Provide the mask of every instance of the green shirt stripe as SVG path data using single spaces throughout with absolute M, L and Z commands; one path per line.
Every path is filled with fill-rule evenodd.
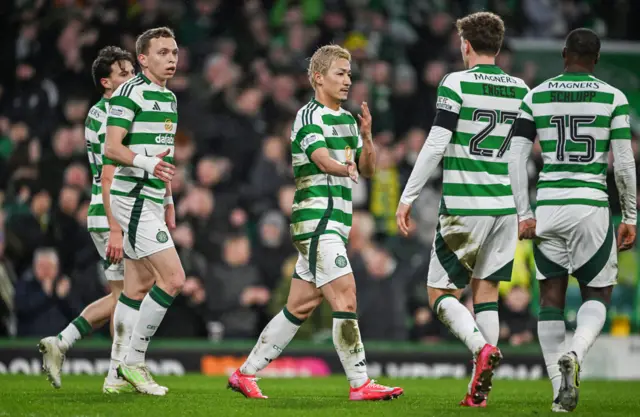
M 88 210 L 88 216 L 106 216 L 106 212 L 103 204 L 91 204 Z
M 536 204 L 538 206 L 554 206 L 577 205 L 584 205 L 600 207 L 609 207 L 608 201 L 604 200 L 599 200 L 576 198 L 570 199 L 558 199 L 542 200 L 538 200 Z
M 173 112 L 151 111 L 141 111 L 136 115 L 135 120 L 137 122 L 165 123 L 168 120 L 174 123 L 178 123 L 178 114 Z
M 575 142 L 571 141 L 566 141 L 565 146 L 565 152 L 587 152 L 587 147 L 586 143 Z M 557 152 L 557 140 L 540 140 L 542 152 Z M 596 145 L 595 152 L 608 152 L 610 148 L 610 141 L 606 139 L 596 140 Z M 483 144 L 484 147 L 484 141 Z
M 447 183 L 443 183 L 443 189 L 442 194 L 448 196 L 488 197 L 500 197 L 512 195 L 512 190 L 510 185 L 496 184 L 485 185 L 483 184 L 469 184 Z
M 348 201 L 352 201 L 352 190 L 346 187 L 337 185 L 333 186 L 318 185 L 296 190 L 294 201 L 297 204 L 309 198 L 320 197 L 334 197 L 341 198 Z
M 491 162 L 471 159 L 467 158 L 449 157 L 444 157 L 443 162 L 443 166 L 445 170 L 471 171 L 472 172 L 487 172 L 488 174 L 499 175 L 508 175 L 508 163 L 504 162 Z
M 577 164 L 545 164 L 542 170 L 543 173 L 560 172 L 582 173 L 597 174 L 606 174 L 606 172 L 609 164 L 603 163 Z
M 324 174 L 316 165 L 312 163 L 302 165 L 293 167 L 294 175 L 295 178 L 299 178 L 301 177 L 320 174 Z
M 440 97 L 442 97 L 450 99 L 460 104 L 462 104 L 462 99 L 455 91 L 448 87 L 442 85 L 438 87 L 437 94 Z
M 611 123 L 611 117 L 607 116 L 598 115 L 593 122 L 589 123 L 581 123 L 580 126 L 581 128 L 585 127 L 600 128 L 609 128 Z M 556 124 L 552 123 L 551 120 L 552 117 L 558 117 L 551 115 L 545 115 L 541 116 L 535 116 L 534 120 L 537 129 L 550 128 L 556 128 Z
M 532 103 L 535 104 L 560 103 L 595 103 L 612 104 L 614 100 L 614 94 L 601 92 L 596 92 L 592 90 L 573 90 L 569 91 L 563 90 L 555 90 L 553 91 L 549 91 L 537 92 L 532 95 Z
M 126 96 L 118 95 L 114 95 L 110 100 L 110 107 L 117 106 L 123 107 L 132 111 L 136 113 L 140 111 L 140 106 L 136 103 L 130 98 Z
M 165 189 L 165 184 L 162 180 L 158 179 L 150 179 L 152 178 L 145 179 L 127 176 L 115 175 L 113 179 L 134 183 L 138 183 L 143 181 L 145 186 L 156 189 Z
M 313 133 L 323 135 L 323 131 L 321 127 L 315 124 L 308 124 L 304 126 L 297 132 L 294 142 L 295 143 L 299 145 L 302 140 L 308 135 Z
M 613 118 L 618 116 L 629 115 L 629 105 L 627 104 L 623 105 L 621 105 L 616 107 L 613 112 L 611 117 Z
M 561 179 L 563 180 L 550 181 L 546 181 L 542 180 L 538 181 L 537 186 L 538 189 L 545 188 L 591 188 L 600 190 L 607 191 L 606 185 L 599 183 L 587 181 L 570 179 Z
M 502 145 L 505 139 L 504 137 L 500 136 L 488 136 L 484 139 L 483 139 L 480 146 L 484 149 L 499 149 Z M 462 133 L 458 131 L 454 134 L 450 143 L 465 146 L 469 146 L 471 139 L 476 135 L 466 133 Z
M 631 130 L 630 128 L 619 128 L 617 129 L 612 129 L 610 132 L 610 138 L 611 140 L 624 139 L 629 139 L 629 141 L 632 137 Z
M 326 209 L 322 208 L 323 209 L 299 209 L 293 212 L 291 218 L 291 223 L 296 223 L 304 221 L 314 220 L 318 220 L 322 219 L 326 212 Z M 352 225 L 352 218 L 351 214 L 346 213 L 338 209 L 333 208 L 330 213 L 329 221 L 335 221 L 343 224 L 349 227 Z
M 177 102 L 173 94 L 168 92 L 151 91 L 145 90 L 143 93 L 143 98 L 146 100 L 162 102 Z
M 521 105 L 520 109 L 525 112 L 532 116 L 533 116 L 533 112 L 529 106 L 523 101 L 521 104 Z
M 477 82 L 461 81 L 460 84 L 462 94 L 478 95 L 495 97 L 510 98 L 522 100 L 528 92 L 526 88 L 521 87 L 496 84 L 481 83 Z

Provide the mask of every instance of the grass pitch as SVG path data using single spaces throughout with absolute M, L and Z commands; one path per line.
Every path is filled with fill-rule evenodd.
M 123 416 L 139 417 L 220 416 L 298 417 L 315 416 L 321 417 L 430 416 L 438 417 L 468 415 L 505 416 L 526 416 L 557 415 L 550 412 L 551 389 L 548 381 L 519 381 L 495 380 L 488 409 L 468 409 L 457 406 L 466 389 L 466 381 L 447 379 L 407 379 L 399 380 L 379 379 L 383 383 L 402 386 L 406 393 L 397 400 L 371 403 L 348 401 L 348 385 L 343 377 L 292 379 L 262 379 L 259 384 L 269 400 L 249 400 L 236 393 L 226 389 L 226 379 L 194 375 L 179 377 L 158 377 L 157 381 L 171 388 L 166 397 L 153 397 L 132 393 L 110 396 L 101 393 L 103 378 L 99 377 L 63 375 L 63 387 L 58 390 L 53 389 L 43 376 L 0 375 L 0 417 L 100 417 Z M 640 406 L 640 382 L 608 382 L 587 380 L 582 383 L 579 405 L 574 414 L 582 416 L 635 416 Z

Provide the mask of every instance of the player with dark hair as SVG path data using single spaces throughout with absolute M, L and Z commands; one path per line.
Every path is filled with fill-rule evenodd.
M 558 412 L 574 411 L 578 402 L 580 379 L 580 364 L 602 329 L 605 322 L 613 288 L 617 281 L 617 252 L 632 248 L 636 237 L 636 173 L 631 141 L 628 100 L 621 91 L 592 75 L 599 58 L 600 40 L 592 30 L 582 28 L 572 31 L 568 36 L 562 53 L 565 72 L 540 84 L 524 98 L 519 116 L 514 126 L 509 165 L 509 174 L 519 218 L 519 239 L 533 239 L 536 276 L 540 284 L 540 310 L 538 324 L 538 335 L 553 389 L 552 410 Z M 577 315 L 577 327 L 569 345 L 565 346 L 566 331 L 564 317 L 565 298 L 569 274 L 578 279 L 583 300 Z M 535 216 L 530 207 L 526 166 L 536 135 L 540 142 L 544 164 L 537 186 L 537 206 Z M 622 218 L 616 241 L 608 205 L 607 178 L 609 150 L 613 151 L 615 180 L 620 196 Z
M 516 244 L 517 224 L 516 211 L 509 183 L 506 156 L 510 140 L 509 131 L 528 88 L 521 79 L 508 75 L 495 65 L 495 59 L 502 45 L 505 28 L 500 16 L 480 11 L 457 21 L 463 60 L 467 70 L 451 73 L 445 76 L 438 87 L 437 112 L 433 125 L 401 197 L 396 216 L 399 230 L 408 235 L 411 206 L 438 165 L 443 160 L 443 183 L 438 225 L 433 247 L 427 281 L 429 300 L 432 309 L 440 319 L 470 350 L 474 359 L 474 369 L 467 393 L 460 405 L 472 407 L 484 407 L 492 385 L 492 375 L 502 356 L 497 346 L 500 330 L 498 311 L 499 282 L 511 280 Z M 472 288 L 475 318 L 459 300 L 462 291 L 470 283 Z
M 92 76 L 97 89 L 103 97 L 91 108 L 85 122 L 85 138 L 87 143 L 88 159 L 92 174 L 92 196 L 87 219 L 88 230 L 102 259 L 111 293 L 93 302 L 57 336 L 53 336 L 42 339 L 38 345 L 43 357 L 43 368 L 54 388 L 60 388 L 61 384 L 60 374 L 65 355 L 74 343 L 103 325 L 112 318 L 115 307 L 123 289 L 124 267 L 122 262 L 123 250 L 122 229 L 114 220 L 107 205 L 102 203 L 108 199 L 110 185 L 113 180 L 115 166 L 104 155 L 107 110 L 111 96 L 117 88 L 135 75 L 133 57 L 123 49 L 113 46 L 107 46 L 100 51 L 92 66 Z M 114 347 L 112 351 L 110 368 L 103 386 L 103 393 L 119 393 L 129 383 L 117 377 L 116 367 L 124 358 L 126 342 L 122 340 L 120 332 L 114 334 Z M 112 320 L 111 331 L 120 326 Z

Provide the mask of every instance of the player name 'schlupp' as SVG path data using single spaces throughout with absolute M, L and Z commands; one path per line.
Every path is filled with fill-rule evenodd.
M 550 96 L 551 102 L 592 102 L 598 93 L 591 91 L 577 91 L 573 92 L 569 91 L 551 91 Z

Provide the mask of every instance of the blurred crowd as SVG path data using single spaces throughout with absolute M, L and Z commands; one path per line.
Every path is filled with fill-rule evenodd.
M 432 178 L 414 207 L 415 229 L 409 238 L 399 237 L 395 222 L 396 205 L 434 118 L 437 85 L 447 72 L 462 69 L 454 18 L 481 9 L 495 10 L 506 20 L 508 37 L 562 37 L 574 27 L 587 26 L 616 39 L 640 39 L 637 26 L 629 24 L 639 2 L 617 0 L 615 9 L 629 12 L 614 14 L 609 1 L 583 0 L 244 0 L 17 0 L 2 3 L 9 19 L 0 31 L 5 31 L 0 79 L 0 336 L 41 336 L 58 332 L 88 304 L 106 293 L 106 282 L 98 256 L 85 227 L 91 184 L 84 137 L 84 120 L 90 106 L 98 99 L 90 75 L 91 63 L 101 46 L 118 44 L 133 52 L 135 36 L 148 28 L 165 25 L 174 28 L 180 48 L 178 70 L 168 86 L 178 98 L 179 121 L 174 158 L 179 169 L 172 183 L 178 223 L 172 234 L 188 279 L 156 335 L 160 337 L 252 338 L 284 304 L 296 256 L 287 230 L 294 193 L 289 147 L 291 123 L 298 109 L 313 96 L 306 75 L 307 60 L 317 46 L 329 43 L 342 44 L 352 52 L 353 85 L 345 108 L 357 114 L 361 101 L 368 101 L 373 117 L 374 141 L 378 148 L 378 171 L 370 181 L 363 180 L 354 188 L 354 218 L 349 250 L 358 288 L 358 309 L 363 338 L 433 342 L 450 337 L 428 307 L 424 285 L 440 196 L 439 174 Z M 535 320 L 531 312 L 530 249 L 523 243 L 512 282 L 501 290 L 502 339 L 516 345 L 535 338 Z M 523 78 L 530 86 L 536 85 L 537 62 L 526 62 L 515 69 L 508 38 L 497 63 L 507 72 Z M 330 338 L 331 317 L 326 304 L 304 326 L 300 338 Z M 538 148 L 530 166 L 532 190 L 541 162 Z M 616 193 L 611 191 L 612 211 L 619 212 Z

